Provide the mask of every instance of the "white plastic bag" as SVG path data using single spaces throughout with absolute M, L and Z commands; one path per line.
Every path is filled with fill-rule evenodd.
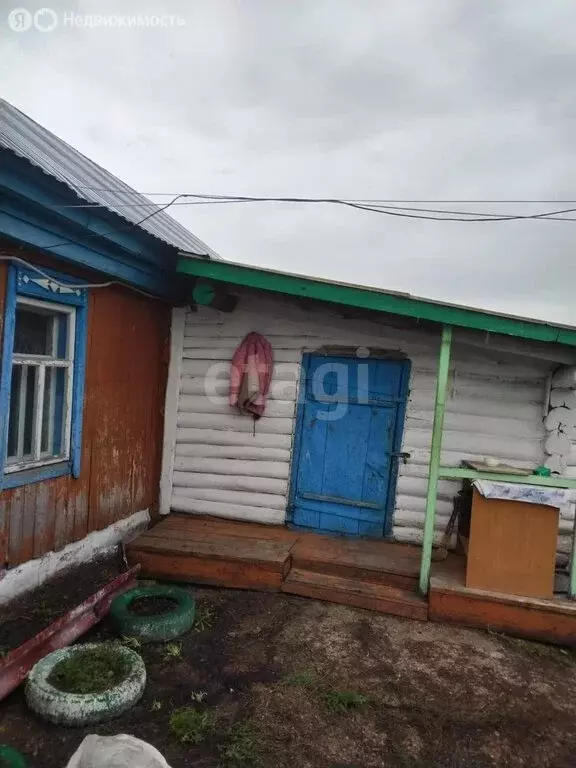
M 124 734 L 107 737 L 108 736 L 89 735 L 84 739 L 65 768 L 171 768 L 158 750 L 149 744 L 137 738 Z

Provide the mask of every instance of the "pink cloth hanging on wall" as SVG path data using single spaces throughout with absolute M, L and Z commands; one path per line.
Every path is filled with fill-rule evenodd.
M 260 418 L 264 412 L 271 381 L 273 368 L 273 354 L 271 344 L 260 334 L 252 331 L 244 339 L 235 352 L 231 361 L 229 402 L 232 407 L 237 407 L 241 413 L 252 415 L 256 419 Z

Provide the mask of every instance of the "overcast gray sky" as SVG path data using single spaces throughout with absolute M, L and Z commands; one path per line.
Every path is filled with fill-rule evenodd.
M 265 0 L 59 0 L 21 1 L 32 12 L 46 5 L 57 12 L 59 24 L 53 32 L 11 32 L 6 15 L 19 3 L 1 0 L 0 89 L 6 99 L 140 191 L 363 198 L 474 199 L 576 199 L 576 2 L 572 0 Z M 332 207 L 265 204 L 175 207 L 170 212 L 227 259 L 372 285 L 574 324 L 576 222 L 534 221 L 465 224 L 401 219 Z M 163 28 L 81 28 L 63 24 L 66 11 L 82 14 L 179 15 L 184 24 Z M 532 213 L 555 206 L 507 205 L 498 208 Z

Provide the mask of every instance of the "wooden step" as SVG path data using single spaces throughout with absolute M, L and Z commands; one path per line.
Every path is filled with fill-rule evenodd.
M 155 525 L 151 530 L 176 533 L 178 531 L 181 536 L 188 537 L 210 537 L 214 535 L 219 535 L 266 540 L 274 540 L 295 543 L 301 535 L 299 531 L 291 530 L 282 525 L 269 525 L 235 520 L 182 513 L 182 514 L 172 512 Z
M 313 571 L 352 580 L 357 580 L 376 583 L 413 591 L 417 590 L 420 559 L 420 552 L 418 548 L 379 540 L 352 539 L 315 535 L 309 535 L 298 540 L 292 550 L 292 568 L 305 571 Z
M 358 607 L 413 619 L 428 620 L 428 606 L 426 601 L 414 592 L 371 582 L 355 580 L 318 572 L 292 568 L 286 577 L 282 586 L 282 591 L 301 596 Z
M 433 564 L 429 595 L 429 615 L 431 621 L 448 622 L 505 633 L 534 640 L 576 647 L 576 604 L 571 600 L 562 597 L 546 598 L 525 597 L 502 593 L 469 588 L 465 586 L 466 572 L 466 558 L 451 554 L 445 562 Z
M 203 536 L 196 539 L 194 535 L 183 537 L 181 532 L 164 529 L 159 525 L 136 539 L 127 546 L 127 557 L 131 564 L 141 563 L 142 573 L 151 577 L 237 588 L 279 590 L 290 565 L 289 555 L 292 542 L 270 541 L 219 535 Z

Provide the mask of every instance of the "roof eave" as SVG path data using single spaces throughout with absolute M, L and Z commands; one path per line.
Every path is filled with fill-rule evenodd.
M 176 272 L 255 289 L 296 296 L 434 322 L 440 324 L 507 335 L 522 339 L 576 346 L 576 328 L 558 325 L 466 307 L 417 298 L 410 295 L 350 284 L 330 281 L 234 263 L 195 258 L 189 255 L 179 259 Z

